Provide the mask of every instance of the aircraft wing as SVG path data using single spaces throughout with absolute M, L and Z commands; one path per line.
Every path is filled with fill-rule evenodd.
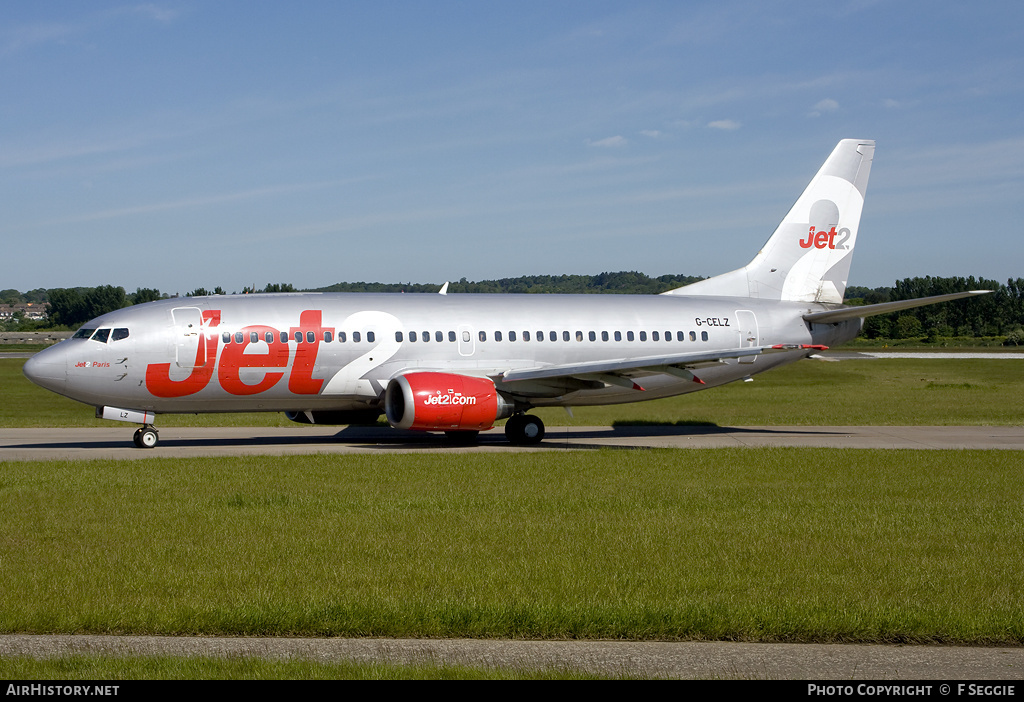
M 977 296 L 992 293 L 992 290 L 975 290 L 970 291 L 905 300 L 861 306 L 840 308 L 835 310 L 813 313 L 803 315 L 804 320 L 813 323 L 834 323 L 851 319 L 867 317 L 891 312 L 953 300 Z
M 525 381 L 565 378 L 599 382 L 644 390 L 629 377 L 636 374 L 653 373 L 665 373 L 703 384 L 689 369 L 721 363 L 729 359 L 746 358 L 766 353 L 797 350 L 823 350 L 827 347 L 794 344 L 780 345 L 771 346 L 748 347 L 723 350 L 579 363 L 507 370 L 495 377 L 495 381 L 507 384 Z

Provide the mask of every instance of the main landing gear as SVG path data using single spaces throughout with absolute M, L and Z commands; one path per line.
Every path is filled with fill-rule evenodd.
M 511 416 L 505 424 L 505 431 L 506 437 L 513 445 L 531 445 L 539 443 L 543 439 L 545 431 L 543 422 L 536 416 L 518 413 Z
M 158 444 L 159 438 L 157 430 L 152 425 L 145 425 L 137 430 L 134 435 L 133 440 L 135 445 L 140 448 L 153 448 Z

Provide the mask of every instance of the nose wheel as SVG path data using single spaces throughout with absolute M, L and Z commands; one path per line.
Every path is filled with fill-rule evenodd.
M 135 445 L 140 448 L 153 448 L 158 444 L 159 438 L 157 430 L 151 426 L 145 426 L 138 429 L 135 433 L 133 439 Z
M 532 415 L 515 414 L 505 423 L 505 431 L 506 437 L 513 445 L 531 445 L 539 443 L 543 439 L 545 431 L 543 422 L 537 417 Z

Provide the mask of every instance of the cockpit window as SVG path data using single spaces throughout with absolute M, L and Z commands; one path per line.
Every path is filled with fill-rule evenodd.
M 73 336 L 72 338 L 77 339 L 84 338 L 86 339 L 91 337 L 96 330 L 91 328 L 80 328 Z
M 102 328 L 97 330 L 91 339 L 100 343 L 107 343 L 110 332 L 110 328 Z
M 125 339 L 129 337 L 129 330 L 126 328 L 114 328 L 112 336 L 112 341 L 117 341 Z

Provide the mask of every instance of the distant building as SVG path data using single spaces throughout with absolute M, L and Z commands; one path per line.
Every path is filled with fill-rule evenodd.
M 14 318 L 18 312 L 23 313 L 23 318 L 31 320 L 41 320 L 47 318 L 47 306 L 43 303 L 22 303 L 13 305 L 0 305 L 0 321 L 8 321 Z

